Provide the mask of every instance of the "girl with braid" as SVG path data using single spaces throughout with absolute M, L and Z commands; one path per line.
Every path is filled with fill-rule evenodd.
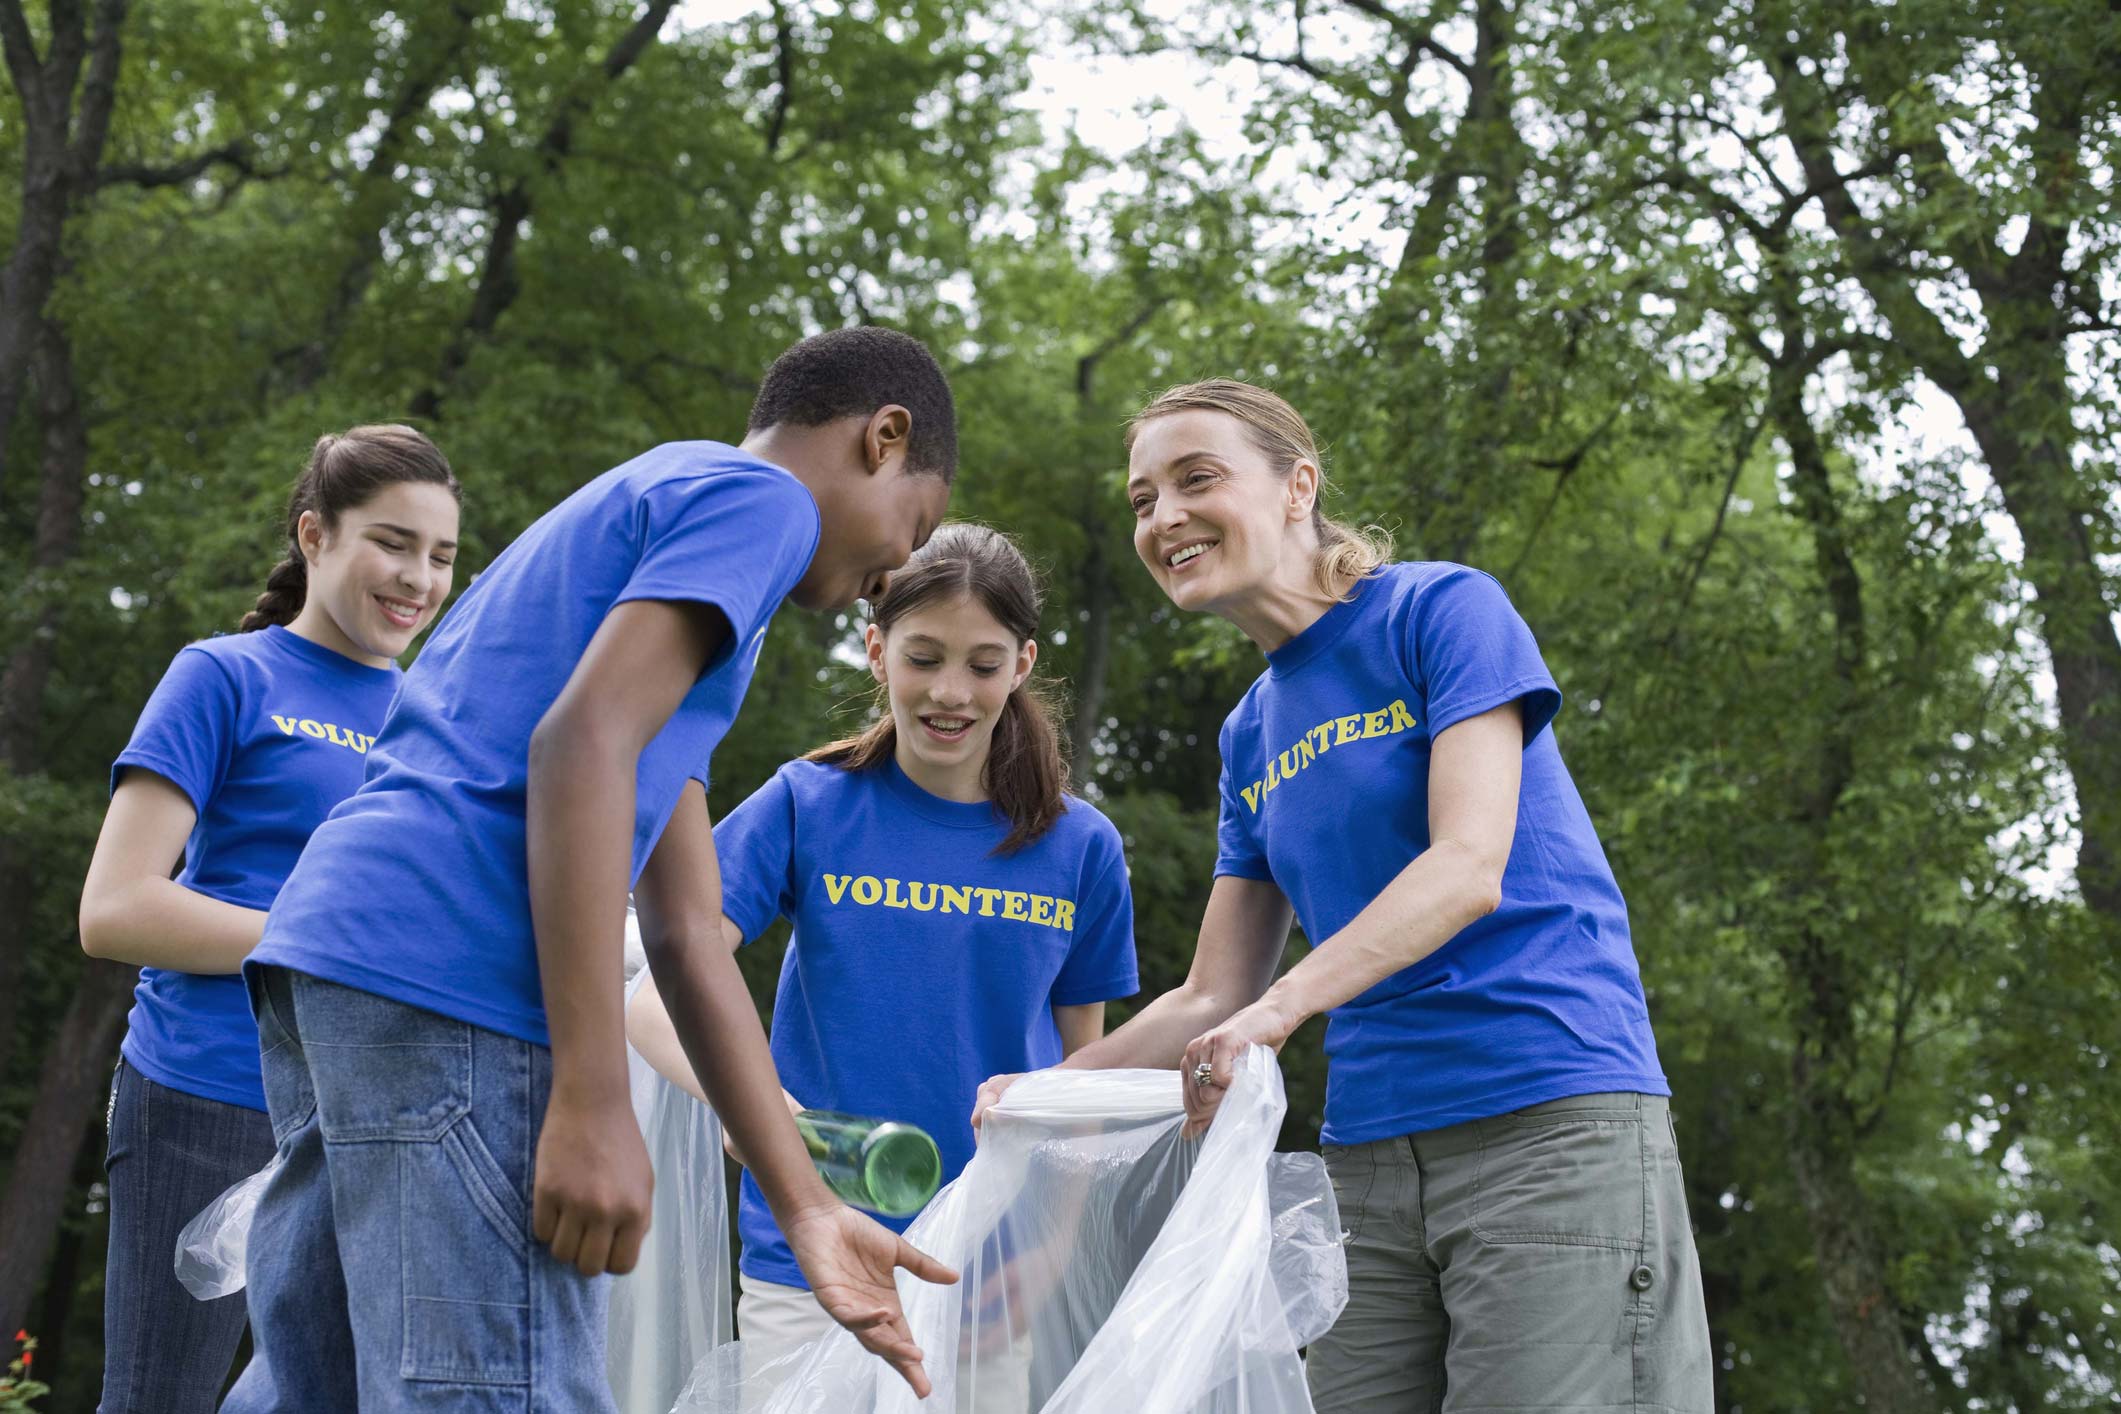
M 424 435 L 404 426 L 371 425 L 320 438 L 288 502 L 286 552 L 239 631 L 182 648 L 153 694 L 112 771 L 112 800 L 85 880 L 79 927 L 85 952 L 142 967 L 110 1102 L 107 1160 L 111 1230 L 107 1262 L 105 1372 L 100 1414 L 140 1410 L 183 1414 L 215 1408 L 247 1320 L 243 1294 L 197 1302 L 174 1279 L 176 1238 L 187 1221 L 226 1187 L 263 1166 L 275 1150 L 260 1075 L 259 1039 L 238 969 L 261 937 L 268 909 L 315 827 L 361 784 L 366 754 L 401 678 L 395 660 L 434 619 L 452 587 L 461 488 L 444 456 Z

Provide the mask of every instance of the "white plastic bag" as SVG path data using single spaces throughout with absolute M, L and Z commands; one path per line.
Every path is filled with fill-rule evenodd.
M 722 1131 L 717 1117 L 709 1107 L 659 1074 L 630 1046 L 628 1056 L 633 1105 L 649 1152 L 655 1182 L 649 1233 L 634 1271 L 614 1281 L 610 1295 L 607 1360 L 615 1401 L 622 1414 L 665 1414 L 700 1361 L 732 1338 L 732 1285 Z M 642 969 L 628 987 L 628 999 L 648 978 Z
M 672 1414 L 886 1413 L 954 1409 L 979 1414 L 1102 1414 L 1121 1409 L 1153 1414 L 1276 1414 L 1311 1410 L 1298 1350 L 1328 1329 L 1346 1301 L 1346 1273 L 1332 1191 L 1319 1156 L 1273 1154 L 1286 1099 L 1272 1053 L 1256 1047 L 1245 1053 L 1213 1126 L 1203 1141 L 1182 1140 L 1181 1078 L 1173 1071 L 1040 1072 L 1018 1081 L 984 1121 L 982 1143 L 972 1163 L 916 1220 L 907 1238 L 963 1273 L 959 1286 L 942 1288 L 901 1274 L 899 1293 L 936 1390 L 925 1403 L 846 1332 L 836 1330 L 764 1369 L 746 1368 L 741 1343 L 718 1349 L 699 1367 Z
M 267 1165 L 224 1191 L 180 1230 L 175 1256 L 175 1276 L 196 1300 L 213 1300 L 244 1289 L 245 1263 L 250 1225 L 262 1191 L 281 1164 L 277 1153 Z

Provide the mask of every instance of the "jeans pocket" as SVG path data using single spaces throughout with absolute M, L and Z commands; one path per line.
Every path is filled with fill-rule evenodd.
M 387 998 L 298 975 L 293 978 L 301 1049 L 307 1053 L 307 1070 L 322 1080 L 315 1095 L 323 1138 L 330 1144 L 432 1142 L 439 1140 L 471 1107 L 473 1029 L 468 1023 L 421 1010 Z
M 1644 1243 L 1648 1193 L 1647 1135 L 1641 1110 L 1619 1107 L 1619 1096 L 1584 1096 L 1477 1122 L 1479 1148 L 1474 1190 L 1473 1231 L 1487 1243 L 1588 1246 L 1639 1252 Z
M 531 1373 L 531 1244 L 524 1202 L 468 1117 L 433 1142 L 398 1144 L 400 1230 L 404 1288 L 402 1376 L 408 1380 L 480 1386 L 528 1387 Z

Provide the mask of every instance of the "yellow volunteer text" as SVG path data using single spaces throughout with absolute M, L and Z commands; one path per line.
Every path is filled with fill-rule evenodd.
M 1418 722 L 1401 698 L 1377 710 L 1346 715 L 1323 721 L 1305 732 L 1295 744 L 1269 759 L 1265 776 L 1239 791 L 1250 810 L 1256 814 L 1264 795 L 1314 763 L 1315 759 L 1337 746 L 1391 735 L 1418 727 Z
M 373 735 L 354 732 L 331 723 L 323 723 L 312 719 L 288 717 L 270 713 L 275 726 L 287 736 L 300 734 L 353 750 L 365 755 L 375 739 Z
M 921 912 L 956 913 L 1030 922 L 1072 932 L 1075 901 L 1029 892 L 980 886 L 969 886 L 827 873 L 822 876 L 830 904 L 837 905 L 850 901 L 857 906 L 908 909 Z

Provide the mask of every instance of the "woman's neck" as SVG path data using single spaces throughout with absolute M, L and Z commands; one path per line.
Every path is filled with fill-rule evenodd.
M 984 777 L 989 751 L 983 750 L 962 763 L 944 766 L 922 760 L 908 745 L 902 729 L 897 735 L 893 759 L 913 783 L 931 795 L 956 803 L 980 803 L 989 799 Z
M 366 651 L 357 646 L 313 596 L 307 599 L 295 618 L 285 626 L 287 631 L 363 665 L 379 668 L 390 666 L 392 660 Z
M 1332 608 L 1336 600 L 1319 587 L 1308 556 L 1291 571 L 1285 568 L 1271 582 L 1248 591 L 1242 598 L 1212 606 L 1212 611 L 1240 629 L 1264 654 L 1274 652 L 1313 625 Z

